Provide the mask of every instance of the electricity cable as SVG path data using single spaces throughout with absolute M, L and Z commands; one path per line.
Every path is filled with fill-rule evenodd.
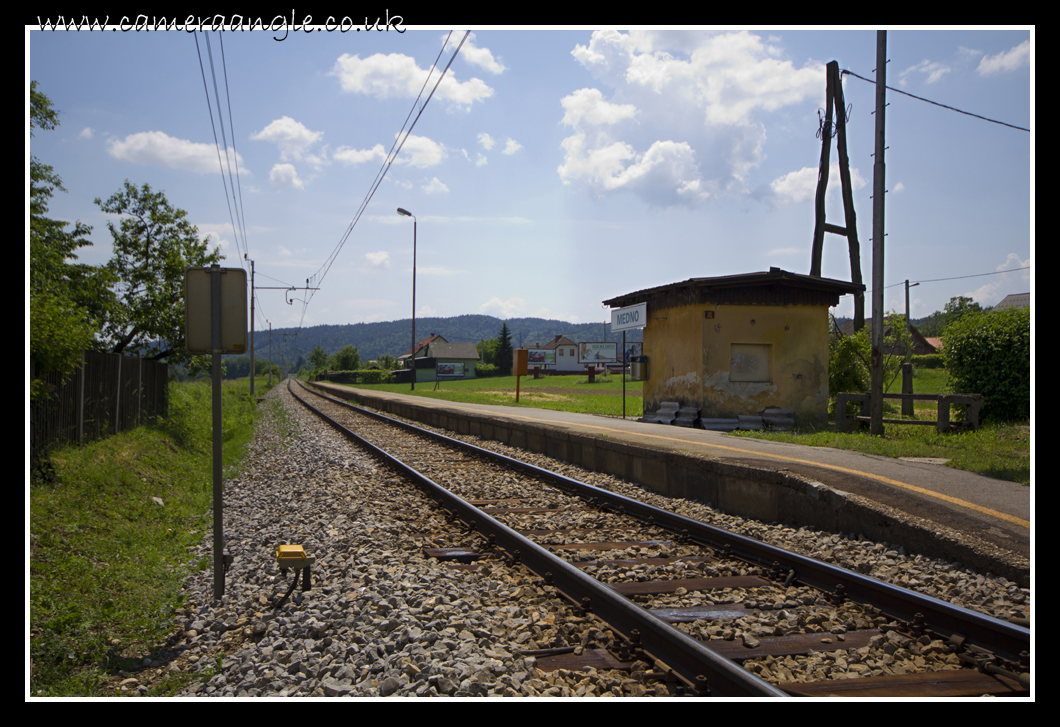
M 211 103 L 210 103 L 208 87 L 205 77 L 205 71 L 201 56 L 201 51 L 198 41 L 197 34 L 194 34 L 195 43 L 201 71 L 211 124 L 211 128 L 215 141 L 215 147 L 217 150 L 218 161 L 221 172 L 222 181 L 225 191 L 226 203 L 228 206 L 230 218 L 235 231 L 234 217 L 232 216 L 231 205 L 228 195 L 227 184 L 224 178 L 224 167 L 221 161 L 219 144 L 217 138 L 216 128 L 214 122 Z M 236 235 L 237 249 L 238 252 L 238 235 Z M 242 268 L 242 259 L 240 255 L 240 264 Z
M 944 108 L 977 118 L 1019 130 L 1030 132 L 1030 129 L 1000 121 L 966 111 L 921 97 L 915 95 L 889 86 L 885 86 L 886 89 L 892 91 Z M 840 74 L 848 74 L 867 82 L 875 85 L 875 81 L 861 76 L 849 70 L 842 70 Z
M 214 88 L 216 105 L 218 106 L 218 123 L 220 127 L 222 140 L 225 145 L 225 160 L 228 167 L 228 183 L 224 185 L 227 200 L 229 183 L 232 187 L 232 198 L 229 208 L 230 219 L 236 239 L 237 251 L 242 267 L 242 260 L 248 253 L 245 242 L 242 249 L 240 249 L 240 236 L 232 212 L 232 206 L 235 202 L 236 191 L 231 170 L 231 157 L 229 153 L 229 148 L 225 131 L 213 58 L 209 35 L 205 36 L 211 69 L 211 76 Z M 221 172 L 223 182 L 225 171 L 223 166 Z M 239 213 L 239 208 L 237 204 L 236 209 L 236 217 Z
M 314 274 L 315 283 L 319 285 L 327 274 L 342 248 L 368 205 L 392 164 L 397 157 L 419 119 L 459 52 L 471 32 L 467 31 L 442 72 L 428 97 L 423 103 L 418 113 L 399 144 L 392 152 L 384 163 L 365 199 L 335 250 L 322 268 L 324 273 L 318 272 L 319 278 Z M 309 281 L 307 280 L 307 297 L 303 302 L 302 318 L 299 324 L 300 329 L 307 307 L 315 292 L 309 290 Z M 413 106 L 413 111 L 422 94 L 422 89 Z M 437 65 L 437 59 L 428 76 L 428 81 L 431 74 Z M 449 39 L 448 35 L 441 51 L 443 51 Z M 398 136 L 402 135 L 399 130 Z

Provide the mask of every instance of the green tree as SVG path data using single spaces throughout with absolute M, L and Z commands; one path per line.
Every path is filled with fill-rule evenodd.
M 391 371 L 398 368 L 398 364 L 396 358 L 389 354 L 383 354 L 377 358 L 377 363 L 380 369 L 387 371 Z
M 357 348 L 352 345 L 346 345 L 331 357 L 328 364 L 330 369 L 337 371 L 353 371 L 360 368 L 360 356 Z
M 31 160 L 30 199 L 30 353 L 33 367 L 41 371 L 56 371 L 66 380 L 80 364 L 82 349 L 92 348 L 100 313 L 107 309 L 112 298 L 108 288 L 110 278 L 103 269 L 69 262 L 79 248 L 91 245 L 87 238 L 92 229 L 78 222 L 68 231 L 68 223 L 47 218 L 48 202 L 56 191 L 66 191 L 54 169 L 33 156 Z M 30 131 L 37 129 L 52 130 L 59 124 L 58 115 L 47 96 L 37 91 L 37 81 L 31 83 Z M 36 401 L 46 395 L 45 383 L 39 379 L 31 379 L 31 398 Z
M 830 352 L 829 371 L 829 394 L 831 399 L 844 392 L 854 393 L 867 392 L 871 385 L 871 353 L 872 349 L 871 330 L 867 327 L 850 336 L 841 335 L 833 324 L 829 345 Z M 912 339 L 903 316 L 893 312 L 885 319 L 885 332 L 882 345 L 883 390 L 887 391 L 901 374 L 901 367 L 904 362 L 904 350 L 912 345 Z
M 105 202 L 96 197 L 95 202 L 104 212 L 121 216 L 120 226 L 107 222 L 113 241 L 113 256 L 107 267 L 117 281 L 113 289 L 120 304 L 111 310 L 104 323 L 101 338 L 110 352 L 136 351 L 147 358 L 156 360 L 167 358 L 173 363 L 183 363 L 192 359 L 184 350 L 184 275 L 186 267 L 205 267 L 223 260 L 219 248 L 209 251 L 209 238 L 201 241 L 196 227 L 190 223 L 184 210 L 173 207 L 162 192 L 154 192 L 147 183 L 138 188 L 126 180 L 122 188 Z
M 476 344 L 476 348 L 480 356 L 480 364 L 484 364 L 496 365 L 497 357 L 499 349 L 499 340 L 495 338 L 491 338 Z
M 502 325 L 502 329 L 497 339 L 498 343 L 496 357 L 496 365 L 503 375 L 509 375 L 513 365 L 513 347 L 511 338 L 511 334 L 505 321 Z
M 964 296 L 958 296 L 950 299 L 944 308 L 944 315 L 945 325 L 947 328 L 951 325 L 961 320 L 967 315 L 971 313 L 979 313 L 984 311 L 981 305 L 975 302 L 972 298 Z
M 308 363 L 313 372 L 323 370 L 328 364 L 328 357 L 326 352 L 321 345 L 317 345 L 310 353 L 308 357 Z

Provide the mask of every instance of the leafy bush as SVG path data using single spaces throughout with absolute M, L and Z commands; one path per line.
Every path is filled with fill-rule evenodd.
M 394 383 L 394 376 L 388 371 L 376 369 L 366 369 L 355 372 L 357 383 L 364 384 L 383 384 Z
M 943 353 L 950 376 L 950 388 L 955 393 L 979 393 L 985 397 L 981 416 L 984 421 L 1013 421 L 1029 419 L 1030 389 L 1030 313 L 1028 309 L 1011 309 L 967 315 L 948 327 Z
M 938 369 L 945 368 L 945 360 L 943 354 L 937 352 L 936 354 L 914 355 L 912 362 L 915 369 Z
M 499 368 L 494 364 L 489 364 L 481 363 L 476 365 L 475 372 L 476 377 L 490 377 L 499 375 Z

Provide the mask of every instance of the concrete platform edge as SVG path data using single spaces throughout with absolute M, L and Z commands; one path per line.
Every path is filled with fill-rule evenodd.
M 463 435 L 471 435 L 538 453 L 596 472 L 614 475 L 658 494 L 705 502 L 725 513 L 795 527 L 809 527 L 833 533 L 851 533 L 905 547 L 909 553 L 957 561 L 968 567 L 1002 576 L 1024 587 L 1029 587 L 1029 569 L 1021 569 L 1002 556 L 995 558 L 933 522 L 915 517 L 787 471 L 733 464 L 677 451 L 622 442 L 605 436 L 571 431 L 464 410 L 418 405 L 411 401 L 378 396 L 370 392 L 335 386 L 321 386 L 327 393 L 384 412 Z

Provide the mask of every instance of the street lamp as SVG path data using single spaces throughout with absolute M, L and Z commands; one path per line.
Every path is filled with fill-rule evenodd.
M 414 243 L 413 266 L 412 305 L 412 333 L 411 356 L 412 371 L 411 382 L 411 390 L 414 391 L 416 374 L 415 367 L 416 340 L 415 331 L 415 293 L 416 271 L 416 237 L 417 219 L 412 213 L 402 208 L 397 208 L 397 212 L 401 215 L 412 217 L 414 221 Z

